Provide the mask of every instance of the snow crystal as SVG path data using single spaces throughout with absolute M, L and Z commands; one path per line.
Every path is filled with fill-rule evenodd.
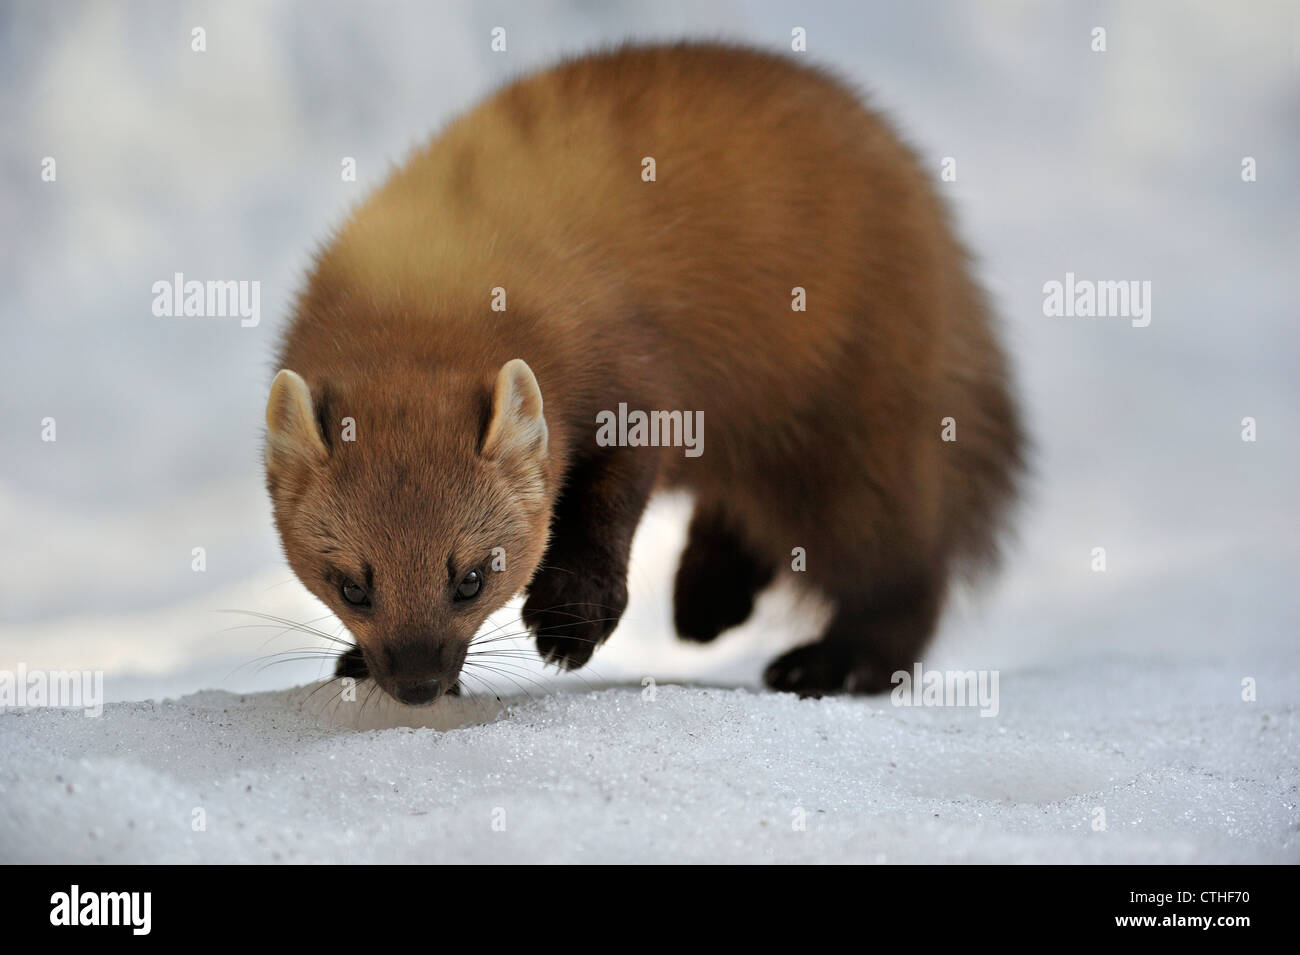
M 0 861 L 9 862 L 1132 862 L 1299 862 L 1295 699 L 1245 702 L 1236 678 L 1219 667 L 1116 664 L 1072 669 L 1067 680 L 1051 670 L 1002 674 L 1000 714 L 986 719 L 974 709 L 892 706 L 889 697 L 812 700 L 744 689 L 670 685 L 569 689 L 523 697 L 450 699 L 417 711 L 383 700 L 342 702 L 320 685 L 244 696 L 205 691 L 174 701 L 109 704 L 98 720 L 58 709 L 11 711 L 0 716 Z

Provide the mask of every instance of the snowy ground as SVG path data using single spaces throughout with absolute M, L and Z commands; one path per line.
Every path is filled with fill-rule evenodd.
M 1003 675 L 1000 716 L 984 719 L 971 710 L 896 708 L 887 699 L 806 701 L 742 689 L 658 685 L 652 699 L 639 685 L 566 692 L 506 702 L 461 700 L 419 712 L 421 727 L 393 727 L 417 714 L 397 707 L 335 705 L 306 689 L 239 696 L 208 691 L 173 702 L 111 704 L 99 720 L 50 709 L 0 717 L 0 857 L 7 861 L 180 862 L 541 862 L 1300 862 L 1296 701 L 1244 703 L 1233 678 L 1216 667 L 1094 665 L 1069 676 L 1048 670 Z M 195 810 L 203 810 L 205 829 L 194 831 Z

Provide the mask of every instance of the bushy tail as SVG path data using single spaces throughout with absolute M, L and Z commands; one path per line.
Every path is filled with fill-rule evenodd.
M 951 558 L 954 569 L 968 577 L 978 576 L 980 571 L 997 567 L 1007 514 L 1016 497 L 1025 463 L 1026 439 L 1011 382 L 1007 359 L 998 341 L 983 293 L 963 275 L 959 309 L 953 316 L 946 341 L 944 405 L 956 422 L 956 441 L 944 448 L 944 493 L 943 526 L 946 553 Z

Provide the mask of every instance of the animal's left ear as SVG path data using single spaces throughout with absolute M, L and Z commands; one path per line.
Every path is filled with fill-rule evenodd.
M 309 387 L 301 376 L 289 369 L 281 369 L 272 384 L 266 410 L 268 437 L 266 448 L 266 461 L 269 472 L 275 472 L 304 465 L 315 466 L 325 462 L 329 453 L 316 420 L 315 408 Z
M 497 376 L 493 394 L 491 419 L 484 438 L 481 453 L 486 458 L 493 458 L 514 463 L 540 463 L 547 455 L 548 431 L 543 412 L 542 396 L 537 381 L 530 367 L 522 359 L 513 359 L 502 366 Z

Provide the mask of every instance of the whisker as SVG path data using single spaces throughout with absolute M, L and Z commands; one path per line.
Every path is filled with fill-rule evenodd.
M 505 706 L 503 700 L 487 682 L 480 677 L 475 675 L 466 673 L 462 671 L 462 677 L 467 678 L 471 678 L 483 687 L 485 691 L 493 697 L 499 705 Z M 472 699 L 481 705 L 486 705 L 474 690 L 469 690 Z
M 490 672 L 495 672 L 509 680 L 523 693 L 528 696 L 530 700 L 535 701 L 536 699 L 527 689 L 515 680 L 511 674 L 503 671 L 499 671 L 488 665 L 476 663 L 472 665 L 482 668 Z M 546 688 L 542 684 L 532 681 L 540 689 L 546 692 Z M 466 672 L 462 669 L 462 673 Z
M 346 677 L 339 676 L 335 676 L 321 683 L 304 698 L 301 705 L 304 706 L 311 700 L 314 695 L 332 683 L 338 681 L 342 681 Z M 340 688 L 340 696 L 346 687 Z
M 485 640 L 472 640 L 470 644 L 472 646 L 489 644 L 509 639 L 525 638 L 531 635 L 559 630 L 574 626 L 570 623 L 561 623 L 538 628 L 534 630 L 525 630 L 501 635 Z M 595 623 L 614 621 L 621 619 L 612 617 L 595 619 L 579 618 L 580 622 Z M 580 637 L 569 635 L 564 635 L 569 639 L 598 644 L 604 641 L 597 641 L 591 638 Z
M 595 692 L 595 688 L 579 670 L 585 670 L 593 675 L 596 679 L 601 680 L 606 679 L 588 662 L 581 669 L 569 669 L 561 667 L 559 675 L 571 675 L 581 681 L 589 691 Z M 522 664 L 512 661 L 498 661 L 493 665 L 505 667 L 519 668 Z M 483 665 L 476 660 L 475 665 Z
M 255 672 L 259 674 L 269 667 L 280 664 L 292 662 L 303 662 L 313 660 L 329 660 L 334 658 L 335 654 L 313 654 L 295 656 L 269 661 L 264 664 Z
M 317 636 L 329 641 L 337 643 L 342 643 L 346 642 L 317 628 L 285 618 L 260 612 L 235 609 L 220 609 L 215 612 L 222 613 L 241 614 L 270 621 L 287 629 L 291 629 Z
M 360 722 L 366 708 L 375 692 L 379 688 L 378 684 L 372 681 L 371 687 L 363 701 L 357 715 L 356 728 L 360 729 Z

